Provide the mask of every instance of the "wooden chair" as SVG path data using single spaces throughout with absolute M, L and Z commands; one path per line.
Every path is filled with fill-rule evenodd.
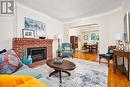
M 90 52 L 90 46 L 86 45 L 88 44 L 86 43 L 85 42 L 82 48 L 82 50 L 84 50 L 86 52 Z
M 92 46 L 91 45 L 91 50 L 93 53 L 97 53 L 98 51 L 98 43 L 96 44 Z
M 108 66 L 111 59 L 112 61 L 113 57 L 114 48 L 115 50 L 116 46 L 109 46 L 108 49 L 108 53 L 104 54 L 99 54 L 99 63 L 100 63 L 102 58 L 106 59 L 108 62 Z

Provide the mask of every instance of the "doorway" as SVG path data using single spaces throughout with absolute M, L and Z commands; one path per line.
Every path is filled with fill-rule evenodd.
M 84 44 L 85 43 L 94 44 L 98 43 L 99 45 L 100 41 L 99 43 L 100 38 L 100 34 L 99 29 L 100 28 L 98 24 L 87 24 L 89 25 L 85 25 L 72 27 L 69 29 L 69 38 L 70 36 L 74 36 L 78 37 L 78 46 L 77 50 L 80 51 L 81 51 Z

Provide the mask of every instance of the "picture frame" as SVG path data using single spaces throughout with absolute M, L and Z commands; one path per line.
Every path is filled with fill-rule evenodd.
M 40 37 L 40 36 L 45 34 L 46 30 L 46 24 L 38 20 L 32 19 L 33 18 L 24 17 L 24 28 L 27 29 L 34 30 L 35 31 L 35 35 L 36 37 Z
M 35 37 L 34 30 L 26 29 L 22 29 L 22 34 L 23 38 L 34 38 Z

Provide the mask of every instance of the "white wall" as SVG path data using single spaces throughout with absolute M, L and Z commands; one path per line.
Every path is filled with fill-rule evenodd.
M 80 32 L 79 30 L 75 28 L 76 29 L 69 29 L 69 36 L 78 36 Z
M 124 10 L 125 12 L 130 11 L 130 0 L 125 0 L 124 4 L 123 5 Z
M 36 11 L 32 9 L 22 5 L 18 3 L 17 4 L 17 37 L 22 37 L 22 29 L 24 29 L 24 17 L 28 17 L 33 19 L 38 20 L 46 24 L 46 31 L 48 35 L 53 34 L 54 35 L 58 34 L 63 35 L 63 23 L 48 16 Z M 53 41 L 53 54 L 54 58 L 56 55 L 57 45 L 58 47 L 57 42 L 58 41 Z
M 67 36 L 68 32 L 66 31 L 72 27 L 84 25 L 91 24 L 98 24 L 99 26 L 100 41 L 99 45 L 99 49 L 101 53 L 106 53 L 107 51 L 108 46 L 114 44 L 115 40 L 114 41 L 115 35 L 115 34 L 123 32 L 123 12 L 121 11 L 124 11 L 120 8 L 117 9 L 112 11 L 104 14 L 95 16 L 93 17 L 87 18 L 76 20 L 75 21 L 64 24 L 65 32 L 65 40 L 68 40 L 66 39 L 70 37 Z
M 15 35 L 15 30 L 16 32 L 15 28 L 16 29 L 14 25 L 15 21 L 14 23 L 15 17 L 14 16 L 10 17 L 6 16 L 7 17 L 2 16 L 1 18 L 0 16 L 0 48 L 4 48 L 8 49 L 12 48 L 12 39 Z

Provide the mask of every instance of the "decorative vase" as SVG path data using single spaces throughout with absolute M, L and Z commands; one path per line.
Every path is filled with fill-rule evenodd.
M 30 54 L 28 57 L 28 65 L 32 64 L 32 58 Z
M 22 63 L 27 64 L 27 58 L 26 53 L 26 49 L 23 50 L 22 59 Z
M 62 64 L 63 59 L 61 58 L 63 57 L 57 57 L 56 59 L 55 57 L 54 64 Z

